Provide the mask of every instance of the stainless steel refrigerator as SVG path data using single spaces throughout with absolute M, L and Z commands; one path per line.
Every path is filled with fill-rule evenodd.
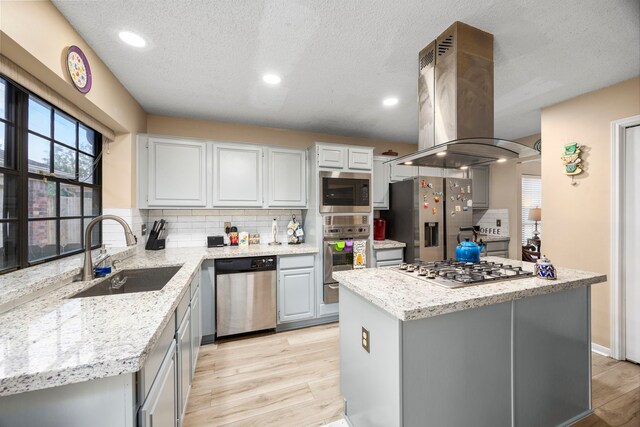
M 387 220 L 386 238 L 406 243 L 405 254 L 405 262 L 434 261 L 455 258 L 455 249 L 458 243 L 457 238 L 461 227 L 472 227 L 472 204 L 471 179 L 466 179 L 422 176 L 390 184 L 390 210 L 381 212 L 381 216 Z

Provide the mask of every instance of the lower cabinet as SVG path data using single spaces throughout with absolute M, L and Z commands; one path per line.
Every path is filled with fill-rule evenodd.
M 155 380 L 146 398 L 145 402 L 140 409 L 140 427 L 175 427 L 177 419 L 176 392 L 176 359 L 177 355 L 176 350 L 176 342 L 173 340 L 160 367 Z
M 191 313 L 189 308 L 184 316 L 176 334 L 177 348 L 177 363 L 178 393 L 178 426 L 182 425 L 185 412 L 191 384 Z
M 376 267 L 384 267 L 397 266 L 404 262 L 403 248 L 392 248 L 390 249 L 380 249 L 374 250 L 375 264 Z
M 191 323 L 190 321 L 191 329 L 191 374 L 190 378 L 192 383 L 195 371 L 197 360 L 202 339 L 201 316 L 201 301 L 200 286 L 198 286 L 193 294 L 191 302 Z
M 286 257 L 279 257 L 278 286 L 278 296 L 277 300 L 278 306 L 278 324 L 311 319 L 315 318 L 315 278 L 314 255 L 304 255 L 306 256 Z

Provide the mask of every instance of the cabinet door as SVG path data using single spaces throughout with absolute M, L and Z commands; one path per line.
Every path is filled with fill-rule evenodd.
M 177 359 L 178 400 L 179 422 L 181 426 L 186 409 L 187 401 L 189 393 L 191 380 L 191 359 L 190 355 L 191 349 L 191 330 L 190 326 L 191 314 L 188 309 L 177 332 L 177 346 L 178 344 Z
M 262 174 L 263 155 L 262 148 L 237 144 L 215 144 L 213 158 L 213 206 L 251 207 L 261 207 L 263 203 Z
M 346 148 L 338 146 L 330 146 L 318 146 L 318 165 L 321 167 L 331 168 L 342 169 L 346 167 Z
M 474 208 L 489 208 L 490 186 L 490 169 L 487 167 L 477 167 L 471 169 L 472 189 L 472 199 Z
M 198 356 L 202 338 L 200 298 L 200 287 L 198 286 L 191 300 L 191 351 L 191 373 L 190 377 L 192 383 Z
M 383 164 L 390 158 L 380 157 L 375 157 L 373 160 L 373 205 L 374 209 L 389 209 L 389 186 L 390 164 Z
M 184 206 L 203 207 L 207 205 L 206 194 L 206 143 L 194 141 L 182 141 L 163 138 L 150 137 L 148 141 L 148 206 Z
M 348 169 L 367 170 L 372 170 L 373 164 L 373 149 L 348 148 Z
M 268 148 L 268 203 L 269 207 L 306 207 L 307 203 L 306 162 L 306 152 L 303 150 L 299 150 L 275 148 Z
M 430 167 L 426 167 L 422 166 L 424 167 L 419 167 L 418 171 L 420 176 L 442 177 L 445 176 L 445 172 L 442 168 Z
M 396 182 L 401 181 L 408 178 L 412 178 L 418 176 L 418 167 L 414 166 L 391 164 L 390 171 L 390 182 Z
M 140 409 L 140 427 L 176 427 L 177 420 L 176 379 L 176 345 L 174 340 L 171 345 L 159 370 L 155 381 L 144 403 Z
M 314 299 L 315 281 L 313 268 L 300 268 L 302 269 L 281 270 L 279 274 L 278 293 L 278 314 L 279 323 L 311 319 L 315 317 L 315 304 Z

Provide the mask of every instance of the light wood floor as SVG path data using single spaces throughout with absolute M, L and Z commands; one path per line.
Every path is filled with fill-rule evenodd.
M 272 426 L 285 427 L 322 426 L 341 418 L 343 403 L 339 388 L 339 374 L 338 323 L 328 325 L 216 344 L 201 347 L 196 373 L 183 427 L 235 426 Z M 640 427 L 640 366 L 607 358 L 593 353 L 593 415 L 575 424 L 574 427 Z
M 342 418 L 343 401 L 340 393 L 339 374 L 338 323 L 223 343 L 202 346 L 183 427 L 234 426 L 274 426 L 283 427 L 322 426 Z
M 594 410 L 594 414 L 574 424 L 573 427 L 640 427 L 640 365 L 619 361 L 593 353 L 592 358 L 592 403 Z

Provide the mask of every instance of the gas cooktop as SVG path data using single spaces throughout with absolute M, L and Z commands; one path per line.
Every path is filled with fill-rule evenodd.
M 532 272 L 522 270 L 522 268 L 506 264 L 484 261 L 477 263 L 465 263 L 456 261 L 450 260 L 431 262 L 421 262 L 414 264 L 403 263 L 398 267 L 393 267 L 392 270 L 447 288 L 456 288 L 489 283 L 499 281 L 518 279 L 533 276 Z

